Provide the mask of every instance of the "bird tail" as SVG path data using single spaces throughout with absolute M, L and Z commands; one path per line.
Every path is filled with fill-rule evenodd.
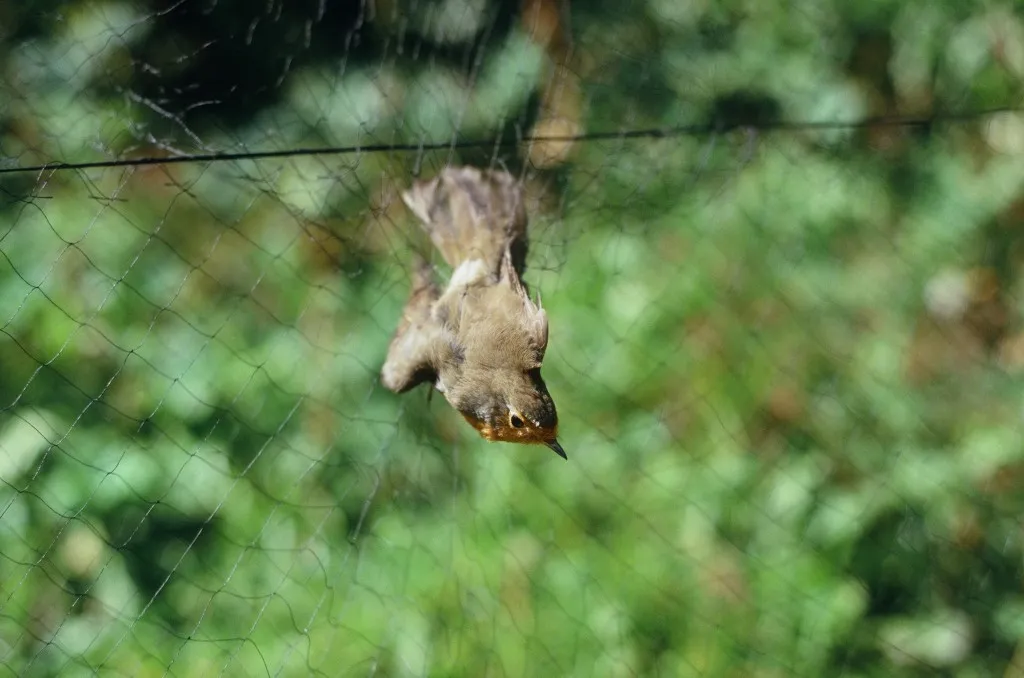
M 497 278 L 506 249 L 510 251 L 514 268 L 521 275 L 525 261 L 527 245 L 527 217 L 520 183 L 507 172 L 500 170 L 483 170 L 467 167 L 448 167 L 433 179 L 417 182 L 402 194 L 403 201 L 419 219 L 422 227 L 448 264 L 456 271 L 465 262 L 480 260 L 492 277 Z

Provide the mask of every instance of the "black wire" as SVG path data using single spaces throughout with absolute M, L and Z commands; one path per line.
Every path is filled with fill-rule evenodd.
M 1004 106 L 967 112 L 939 114 L 927 116 L 878 116 L 853 121 L 763 122 L 749 125 L 737 124 L 726 126 L 719 123 L 587 133 L 575 135 L 528 136 L 498 140 L 497 144 L 493 139 L 437 142 L 432 143 L 376 144 L 311 148 L 295 148 L 282 150 L 189 154 L 166 157 L 149 157 L 81 162 L 77 163 L 53 162 L 28 166 L 0 167 L 0 174 L 34 173 L 73 170 L 247 160 L 309 156 L 388 152 L 417 152 L 452 149 L 469 149 L 502 147 L 539 142 L 584 142 L 629 139 L 655 139 L 723 133 L 740 128 L 766 132 L 820 130 L 859 129 L 877 126 L 906 127 L 928 127 L 938 124 L 967 123 L 1002 113 L 1023 112 L 1023 107 Z

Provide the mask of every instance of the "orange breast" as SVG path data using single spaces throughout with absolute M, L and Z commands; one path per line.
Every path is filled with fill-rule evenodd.
M 463 417 L 486 440 L 528 444 L 547 444 L 557 439 L 557 426 L 552 428 L 546 428 L 531 426 L 516 428 L 509 426 L 492 426 L 485 421 L 463 413 Z

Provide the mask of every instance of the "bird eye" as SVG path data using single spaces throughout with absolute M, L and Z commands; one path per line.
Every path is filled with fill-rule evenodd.
M 516 414 L 512 414 L 510 417 L 510 423 L 513 428 L 520 428 L 524 426 L 523 420 Z

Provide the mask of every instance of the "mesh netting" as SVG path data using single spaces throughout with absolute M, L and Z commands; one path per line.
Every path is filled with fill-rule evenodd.
M 814 2 L 592 2 L 477 0 L 0 2 L 0 674 L 15 676 L 850 676 L 1023 676 L 1024 492 L 1024 114 L 1018 112 L 1024 68 L 1024 17 L 1008 5 Z M 541 292 L 551 325 L 544 375 L 558 406 L 567 463 L 545 448 L 484 442 L 436 393 L 394 394 L 380 386 L 380 368 L 408 293 L 413 252 L 430 252 L 399 192 L 451 164 L 506 168 L 523 183 L 531 217 L 528 283 Z

